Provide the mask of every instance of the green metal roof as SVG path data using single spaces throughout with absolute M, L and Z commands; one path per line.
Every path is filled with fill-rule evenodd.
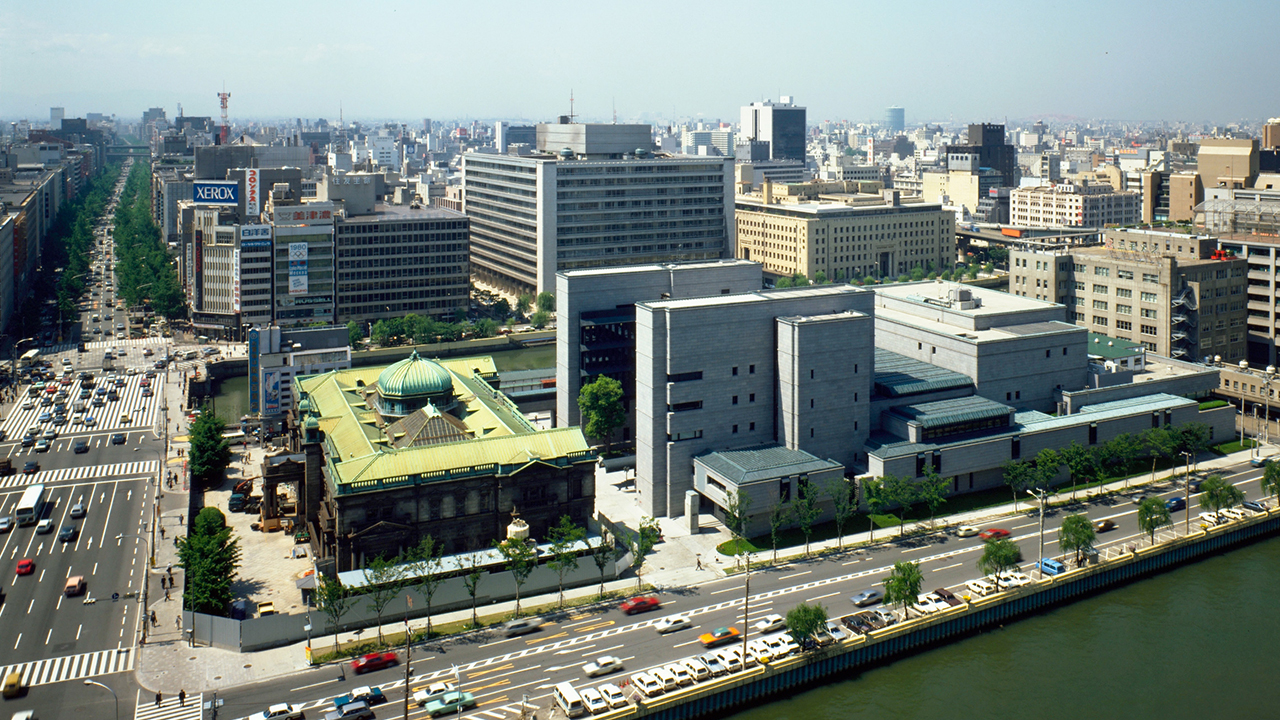
M 438 363 L 420 356 L 415 349 L 410 356 L 387 367 L 379 374 L 377 383 L 380 396 L 391 398 L 414 398 L 447 393 L 452 389 L 452 375 Z
M 713 452 L 694 457 L 694 462 L 702 465 L 709 471 L 739 486 L 758 481 L 834 469 L 843 469 L 842 465 L 831 460 L 824 460 L 801 450 L 792 450 L 775 444 L 742 449 Z
M 967 397 L 896 407 L 891 412 L 925 428 L 937 427 L 1010 415 L 1015 410 L 1011 407 L 979 396 Z
M 874 389 L 877 394 L 887 397 L 894 398 L 952 389 L 960 389 L 972 387 L 972 382 L 970 378 L 962 374 L 889 351 L 875 348 L 875 366 Z

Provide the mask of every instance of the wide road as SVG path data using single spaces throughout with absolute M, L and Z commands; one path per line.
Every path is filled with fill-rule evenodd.
M 496 631 L 430 643 L 414 649 L 410 691 L 424 687 L 430 681 L 455 679 L 454 665 L 463 689 L 476 695 L 480 708 L 463 716 L 481 720 L 519 717 L 522 701 L 544 708 L 550 707 L 549 689 L 566 680 L 579 689 L 607 682 L 619 683 L 635 672 L 701 653 L 697 635 L 723 625 L 742 629 L 743 575 L 709 581 L 695 588 L 670 588 L 658 593 L 663 607 L 656 612 L 628 617 L 617 610 L 573 611 L 548 621 L 537 633 L 508 639 Z M 750 584 L 749 624 L 768 614 L 784 614 L 801 601 L 823 604 L 833 618 L 855 611 L 847 597 L 863 589 L 880 586 L 895 561 L 919 561 L 924 575 L 924 592 L 944 586 L 959 594 L 965 582 L 981 575 L 975 565 L 981 554 L 982 540 L 940 535 L 910 538 L 857 553 L 752 572 Z M 219 718 L 241 718 L 277 702 L 302 703 L 309 717 L 321 717 L 331 698 L 359 685 L 380 686 L 391 702 L 377 711 L 380 717 L 399 717 L 404 693 L 404 666 L 398 666 L 359 677 L 334 665 L 220 693 L 225 702 Z M 1137 506 L 1125 495 L 1045 513 L 1044 556 L 1058 556 L 1057 529 L 1065 515 L 1085 511 L 1093 520 L 1110 519 L 1117 528 L 1099 535 L 1099 547 L 1105 551 L 1147 541 L 1137 528 Z M 1033 504 L 1026 512 L 980 526 L 1007 529 L 1022 550 L 1027 573 L 1039 555 L 1038 510 Z M 625 672 L 592 680 L 583 676 L 582 665 L 602 654 L 618 655 L 625 661 Z M 1244 464 L 1224 472 L 1251 499 L 1260 499 L 1259 470 Z M 689 615 L 695 627 L 662 636 L 651 627 L 657 619 L 675 614 Z M 1181 486 L 1168 483 L 1144 491 L 1166 499 L 1185 494 Z M 1191 519 L 1194 527 L 1199 508 L 1193 494 Z M 410 718 L 426 718 L 425 711 L 411 708 Z M 1186 514 L 1173 513 L 1181 531 Z

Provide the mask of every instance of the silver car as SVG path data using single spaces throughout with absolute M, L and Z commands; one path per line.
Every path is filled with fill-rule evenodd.
M 12 530 L 14 526 L 14 521 L 12 516 L 0 516 L 0 532 L 8 532 Z

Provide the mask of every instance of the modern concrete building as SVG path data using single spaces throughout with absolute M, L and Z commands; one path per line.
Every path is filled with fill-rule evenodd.
M 1226 139 L 1213 138 L 1201 140 L 1197 156 L 1197 169 L 1205 188 L 1221 187 L 1231 189 L 1252 188 L 1259 173 L 1259 154 L 1260 148 L 1258 139 Z
M 1141 217 L 1140 194 L 1134 191 L 1116 191 L 1111 185 L 1080 182 L 1028 188 L 1016 188 L 1010 192 L 1010 221 L 1014 226 L 1047 228 L 1084 227 L 1101 228 L 1111 226 L 1136 224 Z
M 946 169 L 931 170 L 921 173 L 921 196 L 928 202 L 963 208 L 970 214 L 977 214 L 983 198 L 989 197 L 992 190 L 999 189 L 1003 182 L 1003 175 L 994 169 L 975 167 L 976 156 L 964 154 L 954 154 L 947 157 L 955 162 Z
M 538 153 L 525 156 L 468 153 L 463 156 L 464 211 L 470 219 L 470 256 L 473 276 L 516 293 L 553 291 L 556 273 L 565 270 L 732 257 L 733 165 L 732 158 L 656 156 L 650 152 L 649 126 L 567 125 L 538 125 Z
M 1150 230 L 1109 230 L 1105 247 L 1059 249 L 1030 247 L 1010 251 L 1010 291 L 1017 295 L 1067 305 L 1068 320 L 1097 333 L 1142 344 L 1150 352 L 1161 356 L 1196 361 L 1216 355 L 1232 362 L 1246 358 L 1246 269 L 1249 263 L 1243 258 L 1216 253 L 1217 240 L 1210 236 Z
M 328 202 L 301 203 L 274 189 L 267 205 L 267 216 L 271 218 L 273 244 L 273 315 L 276 324 L 285 327 L 319 323 L 334 324 L 336 304 L 334 221 L 333 204 Z
M 970 155 L 976 157 L 977 167 L 994 169 L 1002 175 L 1001 185 L 1007 187 L 1017 187 L 1019 183 L 1019 171 L 1017 161 L 1017 147 L 1005 142 L 1005 126 L 998 124 L 969 124 L 968 129 L 967 144 L 947 147 L 947 154 Z
M 294 409 L 293 383 L 295 378 L 351 368 L 351 352 L 348 342 L 348 333 L 345 326 L 313 327 L 285 329 L 273 325 L 251 328 L 247 334 L 249 369 L 249 413 L 260 417 L 265 428 L 272 433 L 280 432 L 285 416 Z
M 778 185 L 766 181 L 759 193 L 737 195 L 734 220 L 737 228 L 736 253 L 740 258 L 761 263 L 766 272 L 776 277 L 787 277 L 800 273 L 813 280 L 819 271 L 832 281 L 878 277 L 896 277 L 919 269 L 925 273 L 950 268 L 955 259 L 955 214 L 934 203 L 926 203 L 915 197 L 904 200 L 894 191 L 859 193 L 859 183 L 813 183 Z
M 791 96 L 782 96 L 778 102 L 768 101 L 756 102 L 741 108 L 740 136 L 742 140 L 769 143 L 771 160 L 804 160 L 806 156 L 806 108 L 793 104 Z
M 902 133 L 905 129 L 905 108 L 893 106 L 886 108 L 885 114 L 884 129 L 891 134 Z

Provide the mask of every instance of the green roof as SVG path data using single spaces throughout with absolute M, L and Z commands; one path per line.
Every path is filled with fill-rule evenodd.
M 1011 407 L 979 396 L 966 397 L 912 405 L 901 406 L 893 409 L 892 413 L 927 428 L 938 427 L 960 423 L 1010 415 L 1015 410 Z
M 767 445 L 735 450 L 713 452 L 694 457 L 694 461 L 719 476 L 740 486 L 754 482 L 805 473 L 844 468 L 841 464 L 831 460 L 823 460 L 806 452 L 775 445 Z
M 387 367 L 379 374 L 377 382 L 380 395 L 384 397 L 399 399 L 439 395 L 450 392 L 452 388 L 452 376 L 439 363 L 420 357 L 415 349 L 409 357 Z
M 874 388 L 876 393 L 886 397 L 895 398 L 944 390 L 970 388 L 973 380 L 963 374 L 920 361 L 886 350 L 875 348 L 875 365 Z
M 1088 332 L 1087 354 L 1100 357 L 1109 360 L 1128 358 L 1142 355 L 1144 350 L 1140 343 L 1109 337 L 1100 333 Z

